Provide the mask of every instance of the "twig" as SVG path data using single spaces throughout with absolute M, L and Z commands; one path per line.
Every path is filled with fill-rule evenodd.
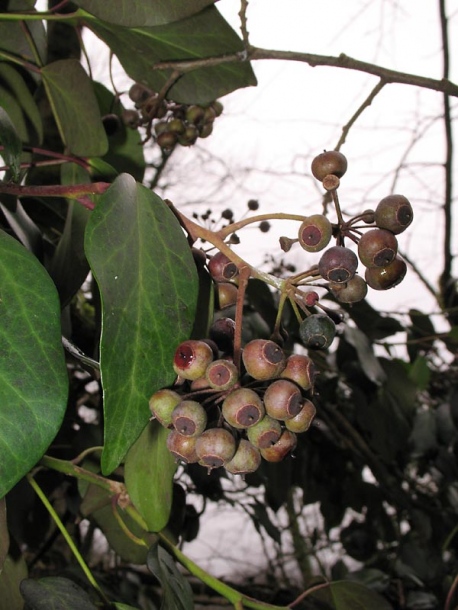
M 245 49 L 248 51 L 250 46 L 249 41 L 249 33 L 247 27 L 247 18 L 248 0 L 241 0 L 241 7 L 239 12 L 240 22 L 240 27 Z
M 446 79 L 435 79 L 398 71 L 355 59 L 344 54 L 337 56 L 328 56 L 299 52 L 267 49 L 250 46 L 247 52 L 193 60 L 159 62 L 152 67 L 156 70 L 174 69 L 183 74 L 201 68 L 211 67 L 234 62 L 258 60 L 279 60 L 296 61 L 306 63 L 312 67 L 327 66 L 358 71 L 373 75 L 378 77 L 387 84 L 394 83 L 403 84 L 441 92 L 451 96 L 458 97 L 458 85 Z

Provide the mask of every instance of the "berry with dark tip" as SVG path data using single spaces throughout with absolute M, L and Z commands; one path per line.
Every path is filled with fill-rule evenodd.
M 196 445 L 197 437 L 186 436 L 179 434 L 176 430 L 172 430 L 167 438 L 166 444 L 168 449 L 177 460 L 186 463 L 194 463 L 198 462 L 199 458 L 196 452 Z
M 257 423 L 247 429 L 247 436 L 249 441 L 257 448 L 266 448 L 276 443 L 279 439 L 282 433 L 282 428 L 280 422 L 277 420 L 267 415 Z
M 239 376 L 238 373 L 237 368 L 234 363 L 226 359 L 218 359 L 209 364 L 206 370 L 205 376 L 210 387 L 219 391 L 224 391 L 233 387 L 238 381 Z
M 242 354 L 242 359 L 248 374 L 255 379 L 260 380 L 267 380 L 278 376 L 284 368 L 286 360 L 284 353 L 278 344 L 270 340 L 262 339 L 254 339 L 245 345 Z
M 233 262 L 222 252 L 218 252 L 208 261 L 208 269 L 213 279 L 217 282 L 226 282 L 235 278 L 238 274 L 238 270 L 237 265 Z
M 295 416 L 301 411 L 303 399 L 299 387 L 292 381 L 285 379 L 279 379 L 270 384 L 266 390 L 263 399 L 266 412 L 271 417 L 283 421 L 291 418 Z
M 199 402 L 192 400 L 182 400 L 175 408 L 172 413 L 172 422 L 176 431 L 185 436 L 198 436 L 205 430 L 207 423 L 207 414 L 204 408 Z
M 310 400 L 306 399 L 303 403 L 301 411 L 296 415 L 292 418 L 285 421 L 285 425 L 287 429 L 295 433 L 302 433 L 307 431 L 310 427 L 315 417 L 316 413 L 316 409 L 314 404 Z
M 380 229 L 376 228 L 368 231 L 362 235 L 358 243 L 358 254 L 361 261 L 366 267 L 383 267 L 391 263 L 396 256 L 398 247 L 397 240 L 393 233 L 385 229 Z
M 360 275 L 355 275 L 353 278 L 344 284 L 334 283 L 329 283 L 329 288 L 339 302 L 350 304 L 363 300 L 367 294 L 368 289 L 366 281 Z
M 237 299 L 238 289 L 236 285 L 232 283 L 228 282 L 218 282 L 216 287 L 217 293 L 217 298 L 219 309 L 223 309 L 230 306 L 235 304 Z
M 269 447 L 260 449 L 261 455 L 266 461 L 273 462 L 280 462 L 297 446 L 297 437 L 295 433 L 287 429 L 285 429 L 277 442 Z
M 317 372 L 316 368 L 312 360 L 308 356 L 300 354 L 292 354 L 287 358 L 285 369 L 281 372 L 280 377 L 293 381 L 304 390 L 308 390 L 313 387 Z
M 375 223 L 379 228 L 386 229 L 395 234 L 401 233 L 412 223 L 414 215 L 412 207 L 408 199 L 402 195 L 393 194 L 386 197 L 380 201 L 375 210 Z
M 172 425 L 172 414 L 177 404 L 181 403 L 181 396 L 176 392 L 170 389 L 164 388 L 154 393 L 149 400 L 149 407 L 153 417 L 159 421 L 166 428 Z
M 323 279 L 333 282 L 341 283 L 348 282 L 354 276 L 358 266 L 358 258 L 354 252 L 348 248 L 343 246 L 334 246 L 327 249 L 322 255 L 318 264 L 318 270 Z
M 299 332 L 302 342 L 307 347 L 313 349 L 325 349 L 330 346 L 335 336 L 336 332 L 335 324 L 327 314 L 321 313 L 317 314 L 313 314 L 304 319 L 300 325 Z
M 258 423 L 265 416 L 265 409 L 262 401 L 256 392 L 248 388 L 239 388 L 230 393 L 223 402 L 222 407 L 222 415 L 228 424 L 237 429 L 243 429 L 248 428 Z
M 236 451 L 236 444 L 233 434 L 224 428 L 209 428 L 202 433 L 197 439 L 195 449 L 201 465 L 205 466 L 209 470 L 223 466 L 232 459 Z

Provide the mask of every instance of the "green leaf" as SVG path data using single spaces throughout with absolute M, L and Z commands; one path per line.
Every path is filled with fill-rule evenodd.
M 61 341 L 60 314 L 59 301 L 55 287 L 46 271 L 33 255 L 9 235 L 0 232 L 0 452 L 0 498 L 38 462 L 59 430 L 66 408 L 68 379 Z
M 79 62 L 73 59 L 66 59 L 53 62 L 43 67 L 41 71 L 45 87 L 62 140 L 73 154 L 80 156 L 101 156 L 107 151 L 108 147 L 107 137 L 102 124 L 99 107 L 92 87 L 91 80 Z
M 130 175 L 122 174 L 100 199 L 91 217 L 86 230 L 85 249 L 92 270 L 99 286 L 102 302 L 102 333 L 100 347 L 100 363 L 104 402 L 105 444 L 102 459 L 102 470 L 106 475 L 120 463 L 147 423 L 150 415 L 148 401 L 153 392 L 172 383 L 175 377 L 171 363 L 176 346 L 189 336 L 194 319 L 198 285 L 195 266 L 191 251 L 179 223 L 164 202 L 148 189 L 136 183 Z
M 5 62 L 0 62 L 0 81 L 2 85 L 0 88 L 0 104 L 9 114 L 12 118 L 21 140 L 30 144 L 35 142 L 40 143 L 43 137 L 43 130 L 41 117 L 36 103 L 22 75 L 16 68 Z
M 197 15 L 168 25 L 145 28 L 130 29 L 97 21 L 88 21 L 86 25 L 109 46 L 131 78 L 148 86 L 155 90 L 160 90 L 170 76 L 171 70 L 161 71 L 155 70 L 154 66 L 158 61 L 188 60 L 219 56 L 243 51 L 243 43 L 236 33 L 214 7 L 209 7 Z M 237 61 L 212 67 L 200 68 L 184 75 L 168 90 L 167 97 L 181 103 L 208 103 L 236 89 L 257 84 L 250 63 Z
M 359 362 L 363 371 L 370 380 L 377 384 L 381 384 L 386 379 L 386 375 L 383 369 L 373 351 L 372 346 L 367 336 L 362 331 L 357 328 L 347 325 L 345 326 L 344 335 L 345 339 L 354 347 L 358 355 Z
M 4 108 L 0 106 L 0 142 L 4 148 L 0 153 L 5 160 L 5 162 L 10 168 L 14 181 L 18 181 L 20 172 L 20 163 L 22 151 L 22 143 L 17 131 L 10 117 Z
M 99 170 L 104 177 L 108 177 L 110 182 L 117 174 L 125 172 L 131 174 L 138 182 L 142 182 L 146 165 L 144 155 L 144 149 L 141 144 L 142 140 L 140 133 L 137 129 L 132 129 L 127 127 L 122 120 L 122 113 L 124 108 L 118 98 L 100 83 L 94 83 L 94 89 L 102 116 L 110 114 L 114 114 L 120 117 L 119 127 L 113 134 L 108 137 L 109 148 L 102 160 L 98 159 L 89 160 L 93 175 L 97 174 Z M 117 170 L 114 177 L 111 168 Z M 101 165 L 105 162 L 105 168 Z
M 27 606 L 31 610 L 48 610 L 51 608 L 62 610 L 97 610 L 97 606 L 93 604 L 88 594 L 79 585 L 67 578 L 61 577 L 46 577 L 37 580 L 31 579 L 26 579 L 21 582 L 20 589 Z
M 325 589 L 313 594 L 313 597 L 329 600 L 335 610 L 393 610 L 392 606 L 381 596 L 377 593 L 358 583 L 345 581 L 336 581 L 330 583 Z
M 157 579 L 162 587 L 163 598 L 162 599 L 161 610 L 194 610 L 192 590 L 188 582 L 177 568 L 173 559 L 160 545 L 156 544 L 149 549 L 147 560 L 147 567 Z
M 0 49 L 1 49 L 17 57 L 22 61 L 26 61 L 35 64 L 36 60 L 35 53 L 38 53 L 41 62 L 44 63 L 46 59 L 47 40 L 44 25 L 42 21 L 28 21 L 26 31 L 20 22 L 0 22 Z M 13 7 L 13 3 L 9 1 L 9 10 L 22 10 L 33 11 L 33 2 L 28 2 L 16 3 L 16 8 Z M 30 71 L 31 76 L 39 81 L 39 74 L 34 71 Z
M 147 524 L 149 531 L 156 532 L 161 531 L 166 525 L 169 519 L 172 505 L 173 483 L 173 478 L 176 471 L 176 461 L 165 444 L 170 431 L 161 426 L 156 420 L 147 425 L 140 436 L 130 449 L 125 459 L 125 481 L 129 497 Z
M 91 212 L 75 201 L 69 201 L 64 229 L 49 266 L 49 272 L 59 292 L 62 308 L 67 305 L 83 283 L 89 272 L 89 267 L 84 250 L 84 241 L 85 229 Z M 71 163 L 61 166 L 61 183 L 65 185 L 80 184 L 90 182 L 87 171 L 77 164 Z
M 213 4 L 216 0 L 180 0 L 151 0 L 147 3 L 143 0 L 112 0 L 108 2 L 104 0 L 76 0 L 75 4 L 102 20 L 127 27 L 144 26 L 153 26 L 165 24 L 185 18 L 198 12 L 207 6 Z

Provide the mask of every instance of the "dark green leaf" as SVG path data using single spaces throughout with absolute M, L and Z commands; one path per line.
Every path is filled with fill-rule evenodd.
M 30 579 L 26 579 L 21 582 L 20 589 L 29 610 L 64 610 L 97 610 L 97 606 L 93 604 L 88 594 L 79 586 L 75 582 L 63 577 L 47 577 L 36 580 Z
M 412 364 L 409 370 L 409 379 L 417 386 L 419 391 L 426 390 L 429 384 L 431 376 L 431 371 L 428 365 L 428 361 L 425 356 L 418 355 Z
M 76 293 L 89 273 L 89 267 L 84 250 L 84 238 L 86 225 L 90 216 L 90 211 L 77 202 L 69 201 L 64 229 L 49 266 L 49 272 L 55 283 L 59 293 L 62 307 L 66 305 Z M 66 185 L 79 184 L 90 182 L 87 172 L 80 166 L 72 163 L 63 165 L 61 169 L 61 183 Z
M 363 331 L 368 336 L 369 340 L 379 340 L 405 330 L 402 324 L 397 320 L 393 318 L 383 316 L 376 310 L 365 300 L 353 304 L 347 308 L 348 313 L 355 322 L 359 329 Z
M 24 61 L 34 64 L 36 60 L 35 53 L 38 52 L 41 61 L 44 63 L 46 59 L 46 49 L 47 45 L 46 36 L 46 32 L 42 21 L 28 21 L 27 30 L 27 34 L 19 21 L 15 22 L 0 22 L 0 49 L 8 52 Z M 11 1 L 9 4 L 10 10 L 33 10 L 33 3 L 17 3 L 17 8 L 13 9 Z M 35 71 L 29 73 L 38 80 L 39 76 Z M 18 5 L 22 4 L 22 8 Z
M 108 137 L 108 150 L 102 159 L 95 159 L 89 160 L 92 176 L 99 175 L 111 181 L 117 174 L 125 172 L 131 174 L 137 181 L 142 182 L 146 166 L 143 147 L 141 143 L 142 139 L 138 130 L 127 127 L 122 120 L 122 113 L 124 108 L 119 100 L 105 87 L 99 83 L 94 83 L 94 89 L 99 105 L 102 116 L 113 114 L 120 118 L 118 129 Z M 113 167 L 116 171 L 113 176 Z
M 8 223 L 21 243 L 40 260 L 42 260 L 43 252 L 43 236 L 40 230 L 24 209 L 21 202 L 12 196 L 1 195 L 1 200 L 0 207 Z
M 185 236 L 177 220 L 162 200 L 149 190 L 136 183 L 130 175 L 122 174 L 100 199 L 87 226 L 85 246 L 87 256 L 101 293 L 102 303 L 102 333 L 100 349 L 101 376 L 104 396 L 105 445 L 102 460 L 102 472 L 109 473 L 120 463 L 149 420 L 148 399 L 153 392 L 172 383 L 175 376 L 171 363 L 176 346 L 189 335 L 194 319 L 198 284 L 194 261 Z
M 176 462 L 166 445 L 166 441 L 169 431 L 161 426 L 156 420 L 148 424 L 140 436 L 130 449 L 125 459 L 125 481 L 129 497 L 147 524 L 149 531 L 158 532 L 165 527 L 169 519 L 172 503 L 173 479 L 176 469 Z
M 108 2 L 104 0 L 76 0 L 75 3 L 88 12 L 105 21 L 127 27 L 156 26 L 183 19 L 198 12 L 207 6 L 213 4 L 215 0 L 181 0 L 151 0 L 147 2 L 143 0 L 112 0 Z
M 4 108 L 0 106 L 0 143 L 3 145 L 4 149 L 0 152 L 4 159 L 6 164 L 9 166 L 14 180 L 16 181 L 19 179 L 20 167 L 20 163 L 22 151 L 22 143 L 17 131 L 10 117 Z
M 1 575 L 3 568 L 4 563 L 9 549 L 9 534 L 8 530 L 7 521 L 6 502 L 4 497 L 0 501 L 0 575 Z
M 114 606 L 117 610 L 138 610 L 138 607 L 134 607 L 123 603 L 117 602 L 116 603 L 115 601 Z
M 131 29 L 91 20 L 87 24 L 101 39 L 105 41 L 119 60 L 130 77 L 156 90 L 160 90 L 170 76 L 171 70 L 163 71 L 155 70 L 154 65 L 160 61 L 197 59 L 224 55 L 244 51 L 242 41 L 214 7 L 210 7 L 197 15 L 165 26 Z M 218 66 L 197 69 L 184 75 L 168 90 L 167 97 L 181 103 L 208 103 L 236 89 L 257 84 L 250 63 L 237 61 L 222 64 Z
M 411 309 L 409 312 L 409 316 L 411 321 L 411 325 L 408 329 L 408 340 L 407 347 L 409 355 L 411 361 L 414 361 L 420 353 L 427 353 L 432 349 L 436 336 L 436 332 L 433 324 L 429 316 L 416 309 Z
M 366 334 L 357 328 L 346 325 L 344 332 L 344 337 L 356 350 L 361 367 L 368 379 L 377 384 L 380 384 L 387 378 L 384 371 L 373 351 L 372 346 Z
M 49 276 L 34 256 L 14 239 L 0 231 L 0 416 L 1 420 L 0 435 L 0 498 L 36 464 L 51 443 L 60 427 L 66 408 L 68 379 L 61 341 L 60 310 L 57 292 Z
M 54 62 L 43 67 L 41 71 L 48 98 L 63 141 L 72 153 L 78 156 L 101 156 L 107 151 L 108 147 L 107 137 L 101 121 L 100 112 L 92 86 L 91 81 L 79 61 L 72 59 L 66 59 Z
M 409 439 L 411 446 L 411 457 L 415 459 L 428 453 L 429 452 L 438 448 L 437 441 L 437 434 L 436 417 L 434 412 L 430 410 L 420 410 L 416 415 L 412 432 Z
M 43 130 L 41 118 L 37 105 L 33 97 L 20 72 L 11 65 L 5 62 L 0 62 L 0 82 L 3 84 L 0 88 L 0 105 L 8 112 L 14 123 L 22 141 L 30 144 L 35 143 L 40 143 L 43 136 Z
M 346 581 L 336 581 L 330 583 L 327 587 L 316 592 L 312 595 L 320 600 L 329 602 L 335 610 L 393 610 L 391 605 L 382 597 L 377 593 L 358 583 Z
M 192 590 L 188 582 L 177 568 L 173 559 L 160 545 L 156 544 L 149 549 L 147 560 L 147 567 L 157 579 L 162 587 L 162 599 L 161 610 L 194 610 Z
M 208 336 L 209 330 L 214 317 L 215 285 L 208 271 L 203 266 L 199 266 L 198 269 L 199 285 L 198 300 L 196 310 L 198 313 L 195 320 L 192 332 L 192 338 L 201 339 Z
M 253 519 L 259 532 L 258 526 L 262 526 L 266 532 L 273 540 L 279 544 L 281 543 L 281 533 L 277 526 L 271 520 L 265 505 L 255 499 L 255 503 L 252 507 L 254 512 Z

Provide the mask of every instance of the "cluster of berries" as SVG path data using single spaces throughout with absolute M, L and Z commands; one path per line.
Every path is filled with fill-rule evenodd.
M 125 123 L 134 128 L 145 124 L 150 132 L 154 129 L 156 142 L 164 152 L 170 152 L 176 145 L 189 146 L 195 143 L 199 137 L 205 138 L 212 134 L 214 119 L 222 113 L 223 107 L 219 101 L 215 101 L 206 106 L 180 104 L 163 99 L 160 95 L 139 83 L 134 83 L 129 91 L 129 96 L 135 105 L 135 109 L 129 109 L 125 111 L 123 116 Z
M 273 462 L 280 461 L 295 448 L 298 434 L 309 429 L 315 415 L 315 405 L 305 394 L 312 390 L 316 372 L 309 356 L 294 354 L 287 357 L 276 342 L 265 339 L 254 339 L 246 344 L 242 356 L 244 370 L 241 376 L 231 358 L 217 352 L 212 341 L 190 340 L 181 343 L 175 352 L 173 365 L 179 380 L 173 389 L 163 388 L 152 395 L 149 404 L 152 414 L 162 425 L 171 429 L 167 442 L 168 448 L 177 459 L 185 463 L 197 462 L 209 470 L 223 466 L 230 473 L 243 475 L 255 471 L 260 465 L 262 459 Z
M 376 290 L 385 290 L 393 287 L 400 283 L 404 277 L 407 269 L 405 261 L 398 255 L 398 245 L 396 236 L 404 231 L 413 221 L 413 209 L 407 198 L 402 195 L 395 194 L 383 198 L 374 210 L 369 209 L 345 221 L 340 217 L 339 223 L 333 223 L 324 214 L 314 214 L 304 218 L 299 228 L 297 239 L 281 238 L 280 245 L 287 252 L 296 241 L 308 252 L 318 252 L 324 250 L 334 237 L 337 244 L 326 249 L 318 262 L 317 271 L 318 275 L 328 282 L 328 288 L 341 303 L 353 303 L 364 299 L 367 293 L 368 286 Z M 347 171 L 347 161 L 344 155 L 337 151 L 327 151 L 315 157 L 311 167 L 313 176 L 321 181 L 325 189 L 331 193 L 337 209 L 339 205 L 336 191 L 340 184 L 340 179 Z M 345 237 L 357 244 L 357 254 L 351 249 L 344 245 Z M 359 261 L 366 267 L 364 278 L 357 274 Z

